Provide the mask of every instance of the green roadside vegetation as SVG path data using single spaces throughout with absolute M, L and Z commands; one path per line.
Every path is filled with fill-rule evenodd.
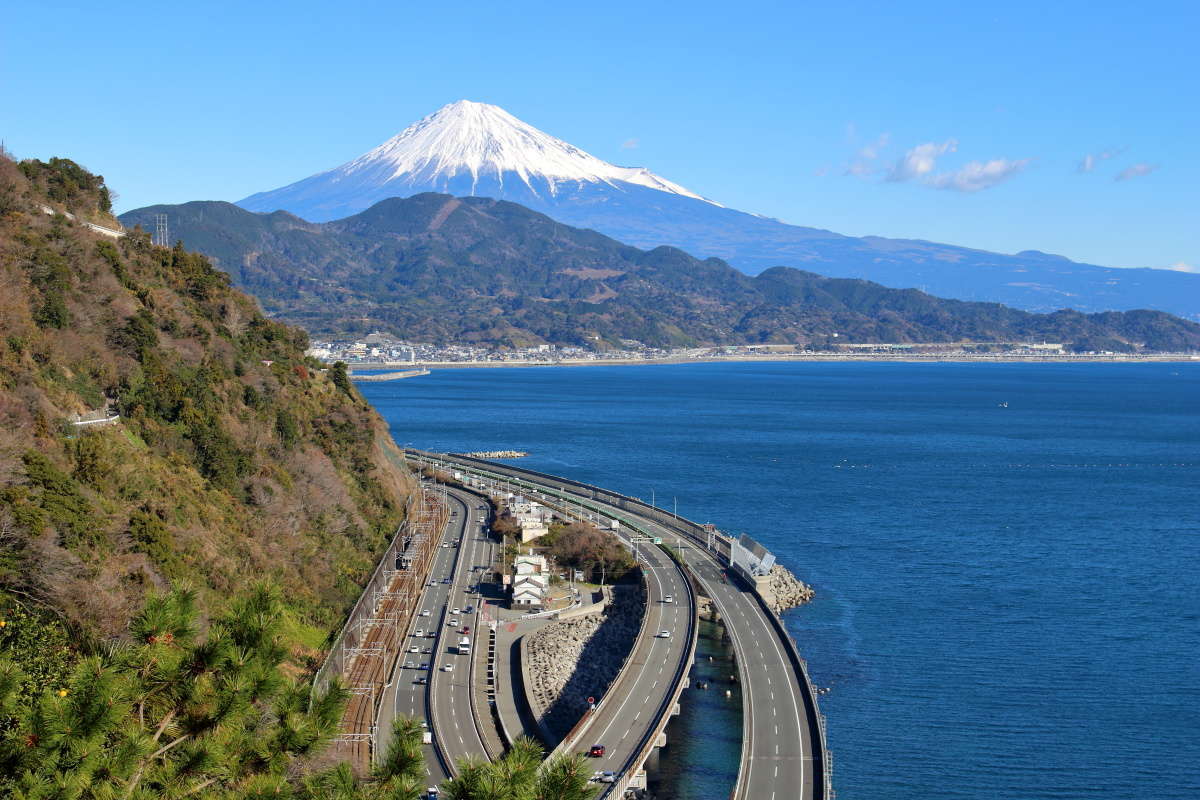
M 102 178 L 65 159 L 14 161 L 0 152 L 0 302 L 0 613 L 27 636 L 36 627 L 61 657 L 64 670 L 94 641 L 116 646 L 128 640 L 129 622 L 148 594 L 190 585 L 202 620 L 227 613 L 231 598 L 255 580 L 268 579 L 281 589 L 286 670 L 298 675 L 313 669 L 403 514 L 413 484 L 382 422 L 359 395 L 340 364 L 330 369 L 305 355 L 307 334 L 264 317 L 254 300 L 231 288 L 229 276 L 184 246 L 159 247 L 139 228 L 117 241 L 97 235 L 71 218 L 110 224 L 111 195 Z M 17 647 L 0 626 L 0 651 L 29 675 L 43 672 L 36 647 Z M 114 417 L 115 424 L 77 425 L 76 420 Z

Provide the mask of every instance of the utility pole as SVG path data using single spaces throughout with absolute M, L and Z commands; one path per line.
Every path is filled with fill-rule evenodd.
M 163 213 L 155 214 L 155 220 L 156 230 L 154 239 L 154 243 L 164 247 L 170 247 L 169 239 L 168 220 L 167 214 Z

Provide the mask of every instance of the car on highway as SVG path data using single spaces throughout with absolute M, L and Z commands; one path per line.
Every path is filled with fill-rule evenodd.
M 414 645 L 409 648 L 409 652 L 412 653 L 419 653 L 420 651 L 420 647 L 416 645 Z
M 463 609 L 463 613 L 466 614 L 470 614 L 474 613 L 474 607 L 469 605 Z
M 447 577 L 446 577 L 441 580 L 442 584 L 450 584 L 451 582 L 451 578 Z
M 588 752 L 588 757 L 603 757 L 606 752 L 606 746 L 602 744 L 593 744 Z
M 424 630 L 422 629 L 416 629 L 414 633 L 414 638 L 419 638 L 424 636 Z
M 454 608 L 453 608 L 451 613 L 456 616 L 460 614 L 461 610 L 457 607 L 456 607 Z
M 670 630 L 660 630 L 657 635 L 657 638 L 663 638 L 665 639 L 670 638 L 671 634 Z
M 469 625 L 463 627 L 461 630 L 461 633 L 465 634 L 469 634 L 471 631 L 471 629 Z
M 426 685 L 428 681 L 427 676 L 419 676 L 414 680 L 414 684 L 421 685 Z
M 443 542 L 440 546 L 444 548 L 448 548 L 451 546 L 449 542 Z
M 616 773 L 612 771 L 603 771 L 600 776 L 599 781 L 603 783 L 616 783 Z
M 460 623 L 460 620 L 456 618 L 452 618 L 447 621 L 447 626 L 452 627 L 458 627 Z
M 448 662 L 442 667 L 443 671 L 448 672 L 453 672 L 453 662 Z
M 430 610 L 426 609 L 421 611 L 420 616 L 427 617 L 431 615 L 431 614 Z
M 411 661 L 406 661 L 405 664 L 405 668 L 413 669 L 417 668 L 415 662 Z
M 674 602 L 673 597 L 672 595 L 667 595 L 663 598 L 663 602 L 668 604 Z
M 430 669 L 430 665 L 428 662 L 424 662 L 420 665 L 419 669 L 424 670 L 428 670 Z
M 427 646 L 423 648 L 422 653 L 425 654 L 432 654 L 432 648 L 428 646 Z
M 435 579 L 429 581 L 428 586 L 432 587 L 438 585 L 438 581 Z

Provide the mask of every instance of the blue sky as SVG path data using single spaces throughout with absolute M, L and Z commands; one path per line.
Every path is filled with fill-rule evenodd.
M 68 156 L 101 173 L 120 195 L 119 209 L 197 199 L 235 200 L 340 165 L 445 104 L 463 98 L 498 104 L 529 123 L 611 162 L 642 166 L 729 206 L 847 234 L 920 238 L 1007 252 L 1038 249 L 1104 265 L 1200 268 L 1200 62 L 1196 44 L 1200 3 L 1142 3 L 662 3 L 462 2 L 453 5 L 347 2 L 336 3 L 21 3 L 7 9 L 0 31 L 0 136 L 17 157 Z

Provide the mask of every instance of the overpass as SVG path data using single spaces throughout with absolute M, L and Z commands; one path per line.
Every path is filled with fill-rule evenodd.
M 711 598 L 726 625 L 734 645 L 744 696 L 742 752 L 733 799 L 799 797 L 815 800 L 832 798 L 831 759 L 826 746 L 824 720 L 817 707 L 816 694 L 808 679 L 806 665 L 783 624 L 754 586 L 746 587 L 725 579 L 735 544 L 727 537 L 639 500 L 584 483 L 467 456 L 437 454 L 408 449 L 405 454 L 413 460 L 505 483 L 514 489 L 575 510 L 582 516 L 598 514 L 616 519 L 636 533 L 659 538 L 676 547 L 682 567 L 699 590 Z M 633 755 L 625 759 L 618 783 L 611 788 L 610 796 L 619 796 L 656 745 L 673 709 L 655 709 L 653 724 L 646 728 Z M 637 691 L 623 669 L 606 698 Z M 676 701 L 686 681 L 686 669 L 671 678 Z

